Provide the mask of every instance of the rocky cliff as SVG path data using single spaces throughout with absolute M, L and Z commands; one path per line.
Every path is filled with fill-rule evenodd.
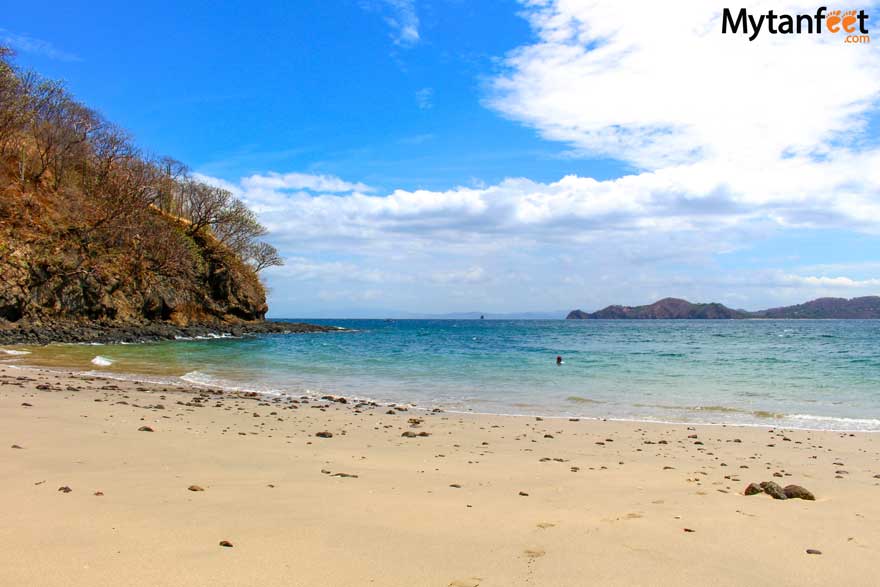
M 151 208 L 142 209 L 129 224 L 134 233 L 130 239 L 114 239 L 115 228 L 108 233 L 93 228 L 93 219 L 71 204 L 80 198 L 81 194 L 48 191 L 26 194 L 9 187 L 0 193 L 0 342 L 47 342 L 53 340 L 139 340 L 203 334 L 209 331 L 273 330 L 262 322 L 267 310 L 265 292 L 255 272 L 227 247 L 205 232 L 188 235 L 184 225 Z
M 265 292 L 256 271 L 282 262 L 276 250 L 259 238 L 267 232 L 251 211 L 228 191 L 196 180 L 181 163 L 169 158 L 147 156 L 133 144 L 128 134 L 73 98 L 61 83 L 18 70 L 11 61 L 11 52 L 0 45 L 0 341 L 96 340 L 121 335 L 128 340 L 139 328 L 152 337 L 168 337 L 211 329 L 215 331 L 276 330 L 263 322 L 267 309 Z

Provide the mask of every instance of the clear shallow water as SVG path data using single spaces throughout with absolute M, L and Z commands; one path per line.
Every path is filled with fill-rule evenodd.
M 18 347 L 31 355 L 0 354 L 0 361 L 23 365 L 57 365 L 117 376 L 136 373 L 155 379 L 285 394 L 333 394 L 475 412 L 709 423 L 728 423 L 842 430 L 880 430 L 880 321 L 571 321 L 321 320 L 313 322 L 342 326 L 354 332 L 124 345 L 52 345 L 40 348 Z M 555 355 L 563 355 L 564 365 L 556 366 Z

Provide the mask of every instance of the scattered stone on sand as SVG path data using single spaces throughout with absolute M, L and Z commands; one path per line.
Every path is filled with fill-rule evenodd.
M 350 474 L 342 472 L 337 473 L 330 475 L 334 477 L 349 478 L 358 478 L 358 475 L 354 474 Z
M 15 449 L 23 449 L 23 447 L 19 445 L 15 444 L 14 444 L 10 446 L 12 447 L 10 448 Z
M 690 528 L 683 528 L 683 531 L 688 533 L 692 533 L 696 531 L 695 530 Z
M 315 436 L 321 438 L 332 438 L 333 436 L 332 432 L 326 431 L 323 431 L 316 433 Z
M 92 494 L 95 496 L 104 496 L 104 495 L 103 491 L 96 491 Z
M 461 488 L 461 485 L 456 483 L 453 483 L 452 485 L 451 483 L 449 487 L 454 488 Z
M 190 485 L 188 488 L 189 491 L 196 492 L 200 492 L 204 491 L 204 488 L 200 486 L 196 485 Z
M 138 431 L 147 432 L 154 432 L 154 431 L 151 427 L 147 426 L 143 426 L 139 428 L 138 427 Z
M 401 434 L 402 437 L 410 438 L 414 438 L 418 436 L 418 434 L 412 431 L 406 431 Z
M 816 501 L 814 495 L 808 490 L 801 486 L 795 485 L 788 485 L 783 490 L 784 494 L 791 499 L 800 499 L 812 501 Z
M 821 555 L 822 553 L 823 552 L 817 549 L 806 549 L 806 553 L 808 554 L 815 555 Z
M 24 402 L 20 404 L 22 405 L 20 406 L 25 407 L 32 407 L 32 404 L 31 404 L 27 402 Z
M 529 494 L 527 492 L 521 491 L 517 494 L 520 496 L 529 496 Z
M 73 490 L 68 486 L 62 486 L 58 488 L 58 491 L 64 493 L 69 493 Z
M 746 488 L 744 492 L 745 496 L 749 496 L 762 493 L 764 492 L 763 488 L 757 483 L 750 483 Z
M 767 481 L 760 484 L 764 491 L 766 493 L 775 499 L 782 500 L 788 499 L 784 491 L 781 486 L 776 483 L 772 481 Z
M 230 542 L 226 540 L 223 540 L 219 542 L 219 545 L 222 547 L 232 548 L 233 546 L 234 545 Z

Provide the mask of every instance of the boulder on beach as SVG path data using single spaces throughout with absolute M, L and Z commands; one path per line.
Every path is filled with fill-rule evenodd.
M 772 481 L 768 481 L 766 482 L 762 482 L 760 485 L 765 493 L 766 493 L 775 499 L 784 500 L 788 498 L 783 489 L 783 488 L 776 483 Z
M 802 499 L 811 501 L 815 501 L 815 496 L 810 491 L 799 485 L 788 485 L 783 490 L 784 494 L 791 499 Z

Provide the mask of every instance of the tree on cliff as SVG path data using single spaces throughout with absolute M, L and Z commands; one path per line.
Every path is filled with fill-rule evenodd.
M 211 296 L 236 297 L 230 307 L 247 297 L 253 307 L 265 306 L 263 290 L 254 274 L 264 268 L 283 263 L 275 248 L 259 239 L 267 234 L 254 213 L 230 192 L 195 179 L 184 165 L 172 159 L 149 156 L 138 150 L 127 133 L 73 98 L 63 84 L 14 67 L 11 50 L 0 46 L 0 249 L 4 253 L 0 266 L 0 280 L 13 284 L 0 289 L 0 318 L 10 319 L 30 311 L 64 313 L 67 307 L 89 307 L 93 317 L 118 318 L 122 315 L 169 315 L 186 306 L 191 314 L 261 316 L 265 310 L 230 310 Z M 227 280 L 254 281 L 247 296 Z

